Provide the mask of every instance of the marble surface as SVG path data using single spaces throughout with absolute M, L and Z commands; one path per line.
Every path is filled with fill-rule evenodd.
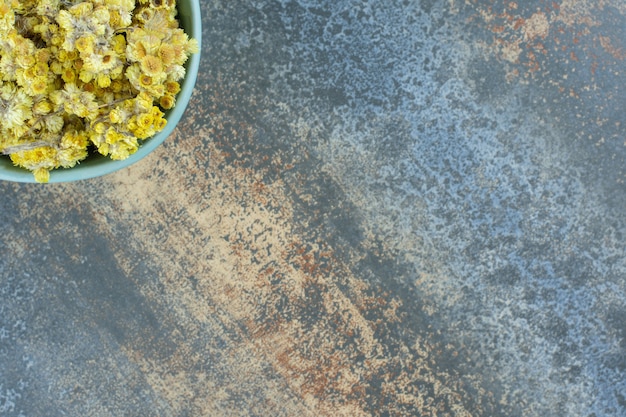
M 181 124 L 159 150 L 134 166 L 99 179 L 48 185 L 0 183 L 0 416 L 30 416 L 626 416 L 626 157 L 624 115 L 626 100 L 626 4 L 621 0 L 490 1 L 478 0 L 202 0 L 203 58 L 196 90 Z

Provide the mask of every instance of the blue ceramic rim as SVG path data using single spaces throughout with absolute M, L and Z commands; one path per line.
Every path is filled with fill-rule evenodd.
M 92 178 L 109 174 L 134 164 L 146 156 L 159 146 L 171 134 L 182 117 L 191 98 L 199 70 L 202 32 L 199 0 L 178 0 L 178 16 L 181 26 L 189 36 L 197 40 L 200 51 L 190 56 L 185 65 L 186 73 L 176 100 L 176 105 L 165 113 L 167 124 L 163 130 L 154 136 L 142 142 L 138 150 L 127 159 L 119 161 L 111 160 L 110 158 L 96 155 L 89 158 L 72 168 L 61 168 L 50 171 L 49 183 L 69 182 Z M 0 160 L 0 180 L 16 182 L 35 183 L 33 173 L 25 169 L 14 166 L 8 157 L 2 156 Z

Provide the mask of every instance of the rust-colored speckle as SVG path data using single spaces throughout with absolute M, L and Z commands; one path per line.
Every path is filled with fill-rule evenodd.
M 608 53 L 613 57 L 618 60 L 622 60 L 626 59 L 626 53 L 623 47 L 616 47 L 610 37 L 601 35 L 598 36 L 601 47 Z
M 493 42 L 487 46 L 493 54 L 509 66 L 519 66 L 507 70 L 507 81 L 513 81 L 519 76 L 530 80 L 545 72 L 549 52 L 558 54 L 549 58 L 550 62 L 561 62 L 565 67 L 569 66 L 569 70 L 587 69 L 593 76 L 600 67 L 593 57 L 587 52 L 589 43 L 597 42 L 606 53 L 615 59 L 622 61 L 626 58 L 625 48 L 609 36 L 597 35 L 595 39 L 590 38 L 591 29 L 598 26 L 596 15 L 610 6 L 605 2 L 593 2 L 586 0 L 564 0 L 560 2 L 553 2 L 540 10 L 532 12 L 523 11 L 509 2 L 499 7 L 496 3 L 480 8 L 476 15 L 493 35 Z M 626 13 L 626 7 L 621 6 L 620 12 Z

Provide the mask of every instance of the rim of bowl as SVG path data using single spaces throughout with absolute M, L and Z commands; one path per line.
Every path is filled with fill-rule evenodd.
M 202 28 L 199 0 L 178 0 L 177 5 L 180 25 L 190 38 L 194 38 L 198 41 L 199 52 L 191 55 L 185 64 L 186 73 L 181 85 L 181 89 L 177 96 L 175 106 L 165 112 L 167 123 L 164 129 L 152 137 L 142 141 L 137 151 L 126 159 L 117 161 L 101 155 L 91 155 L 85 160 L 71 168 L 58 168 L 50 171 L 49 183 L 69 182 L 93 178 L 106 175 L 122 169 L 135 163 L 147 156 L 169 137 L 182 117 L 188 105 L 195 86 L 199 68 L 201 54 Z M 26 169 L 14 166 L 8 157 L 2 156 L 0 160 L 0 180 L 29 183 L 35 183 L 33 173 Z

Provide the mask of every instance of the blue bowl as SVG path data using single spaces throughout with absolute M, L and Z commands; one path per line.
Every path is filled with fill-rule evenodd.
M 49 183 L 68 182 L 92 178 L 108 174 L 129 166 L 135 163 L 146 156 L 158 147 L 172 132 L 180 120 L 190 100 L 196 82 L 200 61 L 200 52 L 190 56 L 185 65 L 186 69 L 185 79 L 181 83 L 181 90 L 177 96 L 175 106 L 164 113 L 168 123 L 163 130 L 154 136 L 141 142 L 139 149 L 127 159 L 118 161 L 99 155 L 92 155 L 72 168 L 60 168 L 50 171 Z M 178 16 L 181 26 L 189 36 L 196 39 L 201 50 L 202 27 L 199 0 L 177 0 Z M 0 156 L 0 180 L 35 183 L 33 173 L 28 170 L 14 166 L 8 156 Z

